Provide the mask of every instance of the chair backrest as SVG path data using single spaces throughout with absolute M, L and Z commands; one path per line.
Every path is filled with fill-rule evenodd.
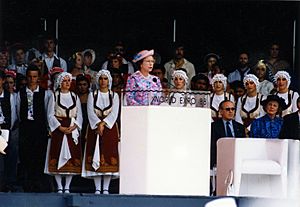
M 269 160 L 277 162 L 280 166 L 282 170 L 280 171 L 284 174 L 288 173 L 287 172 L 288 150 L 288 140 L 273 139 L 253 138 L 222 138 L 217 141 L 217 195 L 226 195 L 227 188 L 225 182 L 226 178 L 231 170 L 236 173 L 241 173 L 243 166 L 243 160 L 251 160 L 253 161 L 258 160 Z M 236 179 L 234 175 L 234 183 Z
M 235 167 L 239 167 L 236 165 L 240 165 L 243 160 L 270 160 L 278 162 L 281 166 L 287 166 L 288 148 L 288 140 L 273 139 L 253 138 L 236 138 L 235 143 Z

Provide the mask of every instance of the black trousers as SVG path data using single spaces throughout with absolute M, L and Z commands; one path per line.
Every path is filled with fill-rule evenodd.
M 20 125 L 19 142 L 20 169 L 20 176 L 22 185 L 25 192 L 50 192 L 52 187 L 50 177 L 44 174 L 44 166 L 45 162 L 47 145 L 48 135 L 46 125 L 46 123 L 42 123 L 38 121 L 25 120 L 27 121 L 22 121 Z

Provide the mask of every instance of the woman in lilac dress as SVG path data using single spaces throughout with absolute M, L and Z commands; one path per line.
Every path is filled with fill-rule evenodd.
M 136 55 L 133 60 L 138 66 L 139 70 L 134 73 L 128 78 L 126 86 L 126 99 L 127 105 L 137 106 L 146 105 L 159 105 L 160 101 L 160 96 L 162 88 L 159 78 L 155 76 L 148 74 L 152 71 L 155 61 L 154 56 L 154 50 L 143 50 Z

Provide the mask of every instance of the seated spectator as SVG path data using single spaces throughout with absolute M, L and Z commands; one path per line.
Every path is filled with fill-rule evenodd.
M 29 49 L 25 54 L 25 61 L 27 65 L 32 65 L 30 64 L 36 65 L 39 69 L 40 71 L 44 71 L 44 63 L 42 59 L 42 55 L 37 49 L 33 48 Z
M 289 72 L 290 68 L 290 66 L 288 62 L 280 58 L 280 45 L 277 43 L 272 43 L 270 47 L 269 53 L 269 57 L 266 61 L 266 64 L 269 70 L 268 69 L 267 78 L 268 80 L 274 83 L 276 83 L 276 79 L 274 77 L 275 74 L 279 71 L 283 70 Z
M 211 94 L 211 99 L 210 103 L 211 105 L 210 107 L 212 111 L 211 110 L 212 119 L 215 121 L 220 118 L 221 118 L 221 114 L 219 114 L 219 106 L 222 101 L 227 100 L 234 102 L 234 98 L 233 95 L 226 92 L 227 80 L 227 78 L 222 74 L 218 74 L 214 76 L 212 80 L 212 84 L 213 90 Z
M 224 70 L 222 69 L 220 64 L 219 63 L 215 63 L 217 64 L 212 65 L 212 76 L 213 76 L 217 74 L 224 74 Z
M 44 62 L 44 68 L 43 75 L 48 73 L 53 67 L 60 67 L 64 69 L 64 71 L 67 71 L 67 64 L 65 60 L 59 57 L 55 54 L 55 49 L 58 41 L 57 40 L 57 39 L 50 35 L 44 37 L 43 42 L 44 49 L 43 50 L 42 59 Z
M 1 52 L 0 50 L 0 70 L 5 71 L 8 67 L 8 57 L 7 53 L 8 54 L 6 50 L 2 50 Z
M 6 70 L 5 73 L 5 79 L 4 88 L 11 93 L 17 92 L 16 91 L 16 82 L 15 84 L 17 74 L 16 73 L 14 70 Z
M 264 115 L 264 112 L 261 106 L 261 101 L 264 97 L 259 93 L 257 91 L 258 86 L 259 88 L 259 82 L 258 78 L 254 75 L 253 74 L 249 74 L 244 77 L 244 85 L 246 89 L 246 94 L 244 95 L 238 99 L 236 113 L 235 120 L 243 125 L 250 130 L 250 126 L 253 121 L 255 119 Z
M 69 59 L 69 67 L 68 67 L 70 70 L 71 75 L 72 73 L 72 77 L 75 77 L 80 74 L 83 74 L 83 58 L 81 52 L 77 52 L 73 54 Z
M 239 62 L 236 70 L 235 70 L 228 75 L 228 82 L 231 83 L 236 80 L 243 81 L 244 76 L 246 75 L 250 72 L 249 61 L 249 54 L 246 52 L 241 52 L 239 56 Z
M 28 66 L 25 62 L 25 49 L 24 45 L 20 44 L 17 44 L 13 46 L 12 53 L 13 53 L 12 58 L 12 63 L 14 64 L 9 65 L 8 68 L 10 70 L 14 70 L 17 72 L 15 73 L 20 73 L 24 75 L 26 75 L 26 71 Z
M 201 73 L 202 74 L 206 75 L 208 77 L 210 85 L 211 84 L 212 84 L 211 82 L 214 75 L 213 72 L 213 65 L 219 64 L 220 60 L 220 58 L 217 54 L 213 53 L 211 53 L 207 54 L 204 58 L 204 67 Z
M 165 69 L 162 65 L 158 64 L 154 64 L 154 68 L 153 69 L 150 73 L 151 74 L 158 77 L 159 78 L 162 85 L 163 90 L 164 89 L 166 89 L 170 88 L 169 83 L 168 85 L 168 81 L 165 77 Z
M 262 117 L 257 119 L 252 122 L 250 132 L 250 137 L 255 138 L 279 138 L 279 134 L 283 123 L 283 119 L 281 117 L 275 116 L 279 114 L 281 110 L 285 109 L 286 105 L 284 99 L 281 98 L 275 95 L 269 95 L 266 99 L 262 101 L 263 108 L 267 114 Z
M 191 81 L 191 90 L 200 91 L 209 91 L 210 89 L 210 85 L 209 80 L 207 76 L 203 74 L 198 74 L 194 76 Z
M 122 79 L 123 79 L 125 83 L 127 81 L 129 74 L 130 76 L 129 71 L 128 64 L 123 64 L 123 57 L 118 53 L 112 53 L 109 57 L 108 62 L 108 66 L 107 64 L 108 70 L 114 69 L 118 69 L 119 70 L 121 75 L 122 75 Z
M 239 80 L 235 81 L 230 84 L 231 92 L 234 96 L 236 102 L 237 102 L 239 97 L 243 96 L 246 92 L 246 90 L 244 86 L 244 83 L 241 81 L 237 81 Z
M 76 91 L 76 79 L 78 75 L 82 75 L 84 74 L 83 69 L 83 57 L 81 53 L 82 52 L 75 52 L 69 59 L 69 64 L 68 68 L 70 69 L 70 73 L 72 74 L 72 79 L 70 91 Z
M 124 86 L 125 82 L 122 75 L 121 76 L 121 72 L 120 70 L 115 68 L 112 68 L 108 71 L 110 71 L 112 78 L 112 86 L 111 90 L 115 92 L 118 92 L 118 94 L 121 98 L 121 90 L 124 89 L 125 85 Z
M 266 65 L 263 60 L 261 60 L 255 65 L 254 70 L 254 74 L 258 77 L 259 81 L 259 85 L 257 89 L 259 93 L 260 93 L 265 96 L 268 96 L 270 94 L 274 87 L 273 83 L 269 81 L 266 79 L 267 75 L 267 69 Z
M 235 103 L 229 100 L 223 100 L 220 104 L 219 109 L 220 119 L 216 121 L 211 124 L 211 170 L 215 165 L 216 167 L 216 160 L 217 154 L 216 147 L 218 139 L 222 138 L 223 137 L 232 137 L 241 138 L 245 137 L 245 127 L 241 124 L 237 122 L 234 120 L 235 110 Z
M 95 51 L 91 49 L 86 49 L 82 52 L 83 62 L 83 68 L 84 74 L 86 74 L 90 76 L 91 78 L 91 87 L 93 90 L 96 89 L 97 82 L 95 78 L 97 73 L 97 71 L 94 66 L 93 64 L 94 64 L 96 57 Z
M 196 107 L 200 107 L 209 108 L 210 106 L 210 95 L 208 92 L 210 92 L 210 86 L 208 77 L 206 75 L 199 73 L 192 78 L 191 83 L 191 89 L 196 100 Z M 202 93 L 206 91 L 207 93 Z
M 59 67 L 63 69 L 65 71 L 67 71 L 67 64 L 65 60 L 55 54 L 55 49 L 58 41 L 57 40 L 57 39 L 50 35 L 46 36 L 45 36 L 43 40 L 43 55 L 42 53 L 43 67 L 41 73 L 41 78 L 40 82 L 41 82 L 40 86 L 44 89 L 46 90 L 49 89 L 49 85 L 51 84 L 49 73 L 50 70 L 54 67 Z
M 298 97 L 297 102 L 298 111 L 295 112 L 287 115 L 283 118 L 283 123 L 279 136 L 279 138 L 284 139 L 293 139 L 300 140 L 300 97 Z
M 122 41 L 118 41 L 114 46 L 114 47 L 111 52 L 111 54 L 119 54 L 122 58 L 122 65 L 126 65 L 126 66 L 128 69 L 128 75 L 130 75 L 134 73 L 135 69 L 132 63 L 126 59 L 126 53 L 125 46 Z M 108 64 L 109 61 L 108 60 L 106 61 L 104 62 L 101 68 L 102 69 L 109 69 Z M 108 58 L 109 60 L 110 55 L 109 54 Z
M 186 59 L 185 58 L 185 48 L 183 44 L 176 44 L 174 50 L 174 55 L 173 59 L 166 63 L 164 65 L 166 72 L 165 77 L 171 85 L 175 85 L 174 84 L 172 80 L 172 76 L 174 71 L 180 68 L 184 68 L 187 72 L 188 79 L 191 80 L 191 79 L 195 74 L 195 69 L 193 64 Z M 188 86 L 190 86 L 190 83 L 188 83 Z
M 274 75 L 276 82 L 277 86 L 277 90 L 274 94 L 284 99 L 287 106 L 287 108 L 281 112 L 281 115 L 282 117 L 293 112 L 295 112 L 298 110 L 297 105 L 297 99 L 299 96 L 299 94 L 297 92 L 290 89 L 289 88 L 291 82 L 291 78 L 288 72 L 284 71 L 279 71 Z

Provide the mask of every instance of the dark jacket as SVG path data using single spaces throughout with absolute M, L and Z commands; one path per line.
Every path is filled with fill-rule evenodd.
M 219 138 L 226 137 L 226 133 L 225 128 L 223 123 L 223 119 L 219 119 L 211 124 L 211 169 L 215 164 L 216 166 L 216 156 L 217 151 L 216 148 L 217 142 Z M 234 131 L 234 136 L 238 138 L 241 138 L 246 137 L 245 131 L 245 127 L 241 124 L 237 122 L 234 120 L 232 120 L 233 127 Z
M 295 139 L 300 140 L 299 127 L 299 120 L 298 111 L 287 115 L 283 117 L 283 124 L 281 128 L 281 130 L 279 136 L 280 139 Z

